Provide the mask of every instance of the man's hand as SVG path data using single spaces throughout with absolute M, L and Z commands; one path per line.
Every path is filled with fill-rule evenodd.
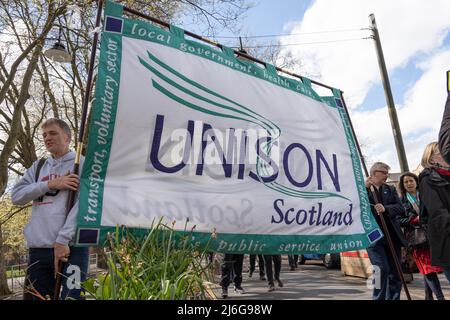
M 50 189 L 69 190 L 76 191 L 78 190 L 79 180 L 79 176 L 75 174 L 73 174 L 67 173 L 66 175 L 62 176 L 59 177 L 48 181 L 48 186 Z
M 374 207 L 378 215 L 379 215 L 385 212 L 385 210 L 384 206 L 380 203 L 379 203 L 374 206 Z
M 70 251 L 69 246 L 65 245 L 55 242 L 54 245 L 54 257 L 55 275 L 55 277 L 58 271 L 59 261 L 66 262 L 67 262 L 70 254 Z

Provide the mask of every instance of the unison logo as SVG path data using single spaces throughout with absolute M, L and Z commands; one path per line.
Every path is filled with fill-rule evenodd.
M 209 124 L 187 119 L 186 128 L 173 130 L 165 128 L 166 116 L 161 114 L 156 115 L 155 125 L 149 160 L 155 170 L 169 174 L 173 174 L 182 170 L 195 159 L 195 175 L 203 175 L 210 158 L 213 165 L 221 164 L 224 178 L 244 179 L 248 177 L 270 188 L 287 196 L 305 198 L 317 198 L 338 197 L 351 201 L 341 194 L 338 166 L 339 159 L 335 154 L 325 155 L 321 149 L 309 150 L 299 141 L 280 148 L 280 140 L 281 130 L 276 124 L 248 108 L 219 94 L 188 78 L 163 62 L 147 51 L 150 62 L 138 57 L 140 63 L 152 73 L 152 85 L 165 96 L 190 109 L 217 117 L 239 120 L 259 126 L 258 130 L 227 128 L 224 133 Z M 294 154 L 304 160 L 302 166 L 305 170 L 300 177 L 295 175 L 295 167 L 300 165 L 292 160 Z M 335 192 L 322 191 L 324 178 L 331 180 Z M 172 165 L 163 164 L 162 158 L 171 158 L 166 154 L 168 149 L 172 150 Z M 313 181 L 319 191 L 304 191 Z M 173 161 L 174 156 L 179 156 L 178 164 Z M 169 141 L 162 141 L 164 136 L 169 137 Z M 288 180 L 288 185 L 279 182 Z

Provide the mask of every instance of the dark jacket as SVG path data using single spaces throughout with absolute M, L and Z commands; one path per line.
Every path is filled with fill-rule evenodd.
M 431 259 L 432 265 L 450 267 L 450 176 L 442 176 L 433 169 L 427 168 L 419 175 L 419 190 L 422 207 L 421 213 L 428 225 L 428 236 L 431 253 Z
M 450 164 L 450 92 L 449 92 L 446 103 L 443 117 L 439 134 L 439 142 L 438 140 L 440 150 L 442 155 L 446 162 Z
M 417 216 L 418 215 L 411 204 L 408 200 L 406 196 L 402 196 L 400 200 L 405 210 L 404 215 L 399 219 L 400 225 L 401 227 L 406 228 L 412 228 L 415 226 L 411 225 L 410 220 Z
M 405 195 L 401 197 L 401 202 L 405 210 L 404 216 L 399 219 L 400 225 L 403 229 L 404 235 L 408 243 L 409 246 L 410 244 L 411 246 L 410 241 L 412 242 L 414 235 L 414 230 L 417 228 L 423 228 L 423 226 L 421 222 L 419 220 L 419 224 L 415 225 L 411 224 L 411 220 L 418 216 L 418 213 L 416 212 L 411 204 Z
M 407 247 L 407 242 L 402 231 L 400 226 L 402 217 L 405 218 L 405 210 L 400 200 L 397 192 L 395 187 L 383 184 L 380 188 L 381 199 L 377 199 L 385 207 L 386 211 L 383 215 L 388 226 L 389 231 L 395 231 L 390 233 L 392 241 L 401 245 L 402 246 Z M 375 202 L 372 193 L 368 189 L 368 195 L 371 206 L 373 216 L 374 216 L 381 230 L 385 233 L 382 226 L 381 220 L 374 208 Z M 388 242 L 384 239 L 379 240 L 386 243 Z

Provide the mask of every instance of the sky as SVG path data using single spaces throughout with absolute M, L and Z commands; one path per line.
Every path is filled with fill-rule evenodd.
M 277 38 L 281 43 L 285 52 L 289 50 L 303 62 L 301 68 L 293 71 L 342 90 L 348 106 L 358 139 L 369 166 L 377 160 L 390 164 L 392 172 L 399 172 L 400 168 L 390 122 L 373 39 L 362 39 L 371 36 L 371 30 L 360 30 L 369 27 L 369 14 L 375 14 L 391 85 L 410 170 L 414 170 L 419 165 L 423 150 L 429 142 L 436 141 L 447 94 L 446 87 L 446 71 L 450 69 L 450 0 L 379 0 L 375 1 L 365 0 L 259 0 L 246 14 L 243 24 L 243 34 L 254 36 L 279 34 L 288 35 Z M 260 42 L 277 39 L 256 38 Z M 224 31 L 223 36 L 230 36 Z
M 450 69 L 450 0 L 248 0 L 254 4 L 242 20 L 242 35 L 224 31 L 215 39 L 230 46 L 238 44 L 238 40 L 219 37 L 236 36 L 285 35 L 278 37 L 252 39 L 261 43 L 279 40 L 284 52 L 290 52 L 302 62 L 301 66 L 291 71 L 342 90 L 345 98 L 356 133 L 368 166 L 377 161 L 387 162 L 395 173 L 400 169 L 373 40 L 364 38 L 371 36 L 371 30 L 360 30 L 369 27 L 369 14 L 375 14 L 391 85 L 410 171 L 416 169 L 420 162 L 423 150 L 429 142 L 436 141 L 446 98 L 446 71 Z M 201 34 L 191 26 L 185 29 Z

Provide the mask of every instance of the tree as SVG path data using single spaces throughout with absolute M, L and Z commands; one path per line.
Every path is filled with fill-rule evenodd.
M 36 6 L 33 11 L 35 15 L 34 19 L 41 22 L 38 28 L 31 30 L 31 36 L 26 46 L 22 47 L 22 53 L 17 56 L 13 54 L 6 56 L 0 54 L 0 80 L 2 83 L 2 88 L 0 91 L 0 106 L 5 105 L 10 114 L 8 115 L 2 108 L 1 115 L 6 122 L 1 121 L 1 126 L 6 132 L 6 140 L 1 140 L 3 147 L 0 153 L 0 197 L 2 197 L 6 189 L 9 176 L 9 161 L 16 148 L 18 139 L 23 139 L 22 115 L 25 113 L 25 106 L 30 97 L 29 91 L 34 72 L 37 66 L 39 57 L 42 53 L 45 39 L 52 27 L 56 18 L 64 12 L 65 6 L 59 6 L 53 1 L 49 1 L 47 5 Z M 14 31 L 18 37 L 21 33 L 17 31 L 16 24 L 24 15 L 30 15 L 30 8 L 27 3 L 11 0 L 0 2 L 2 9 L 7 9 L 2 11 L 0 26 Z M 4 252 L 4 241 L 2 231 L 3 224 L 13 216 L 16 212 L 12 212 L 0 223 L 0 296 L 9 293 L 6 278 Z M 19 71 L 19 66 L 24 62 L 29 62 L 25 68 L 22 76 Z M 31 153 L 31 161 L 33 157 L 32 151 L 23 149 L 24 158 Z M 14 55 L 9 71 L 7 67 L 7 59 Z M 25 116 L 25 127 L 29 124 Z M 20 78 L 20 86 L 16 83 Z
M 55 20 L 64 10 L 64 6 L 57 6 L 53 1 L 49 1 L 47 8 L 41 7 L 35 12 L 39 15 L 38 19 L 45 19 L 45 22 L 37 36 L 26 48 L 24 52 L 15 60 L 9 71 L 4 68 L 2 68 L 6 80 L 0 93 L 0 106 L 5 99 L 8 92 L 14 101 L 12 115 L 10 119 L 9 133 L 7 138 L 3 145 L 3 149 L 0 154 L 0 197 L 4 193 L 8 179 L 8 162 L 10 157 L 14 151 L 20 131 L 22 116 L 27 100 L 30 98 L 29 89 L 33 74 L 37 66 L 39 57 L 43 49 L 44 40 L 52 27 Z M 27 57 L 28 53 L 32 53 L 22 78 L 20 87 L 17 91 L 12 89 L 13 84 L 19 64 Z M 7 22 L 12 29 L 15 29 L 15 17 L 5 10 Z M 9 6 L 16 6 L 20 10 L 29 10 L 19 1 L 7 1 Z
M 164 19 L 165 21 L 184 26 L 194 32 L 200 33 L 209 37 L 213 37 L 221 31 L 225 29 L 238 33 L 240 29 L 240 22 L 245 12 L 254 5 L 247 0 L 174 0 L 173 2 L 178 10 L 174 10 L 172 16 Z M 163 3 L 171 0 L 159 0 Z M 142 3 L 143 1 L 137 1 Z
M 6 200 L 0 203 L 0 270 L 4 271 L 0 273 L 0 296 L 5 295 L 10 293 L 7 283 L 6 272 L 6 255 L 8 251 L 11 254 L 18 253 L 19 255 L 25 253 L 25 243 L 22 234 L 21 234 L 29 213 L 29 206 L 15 208 L 10 201 Z M 24 210 L 28 211 L 27 214 L 21 215 L 17 215 L 17 213 Z
M 249 53 L 254 56 L 263 61 L 269 62 L 275 66 L 283 69 L 291 71 L 294 69 L 299 69 L 302 63 L 300 59 L 293 56 L 291 51 L 285 52 L 282 48 L 279 42 L 270 42 L 269 44 L 263 45 L 253 44 L 255 45 L 249 45 Z
M 75 1 L 65 0 L 39 1 L 1 0 L 0 5 L 0 27 L 13 35 L 13 45 L 2 47 L 6 55 L 0 54 L 0 105 L 6 109 L 0 113 L 0 144 L 4 145 L 0 157 L 0 197 L 5 191 L 8 179 L 8 170 L 19 173 L 37 159 L 35 149 L 43 149 L 36 134 L 44 117 L 52 116 L 58 118 L 63 118 L 69 121 L 76 137 L 78 130 L 81 100 L 84 95 L 89 57 L 92 40 L 91 30 L 93 29 L 96 11 L 95 0 Z M 188 15 L 197 23 L 201 22 L 211 33 L 219 28 L 231 28 L 235 26 L 239 18 L 249 7 L 244 0 L 169 0 L 139 1 L 123 0 L 119 2 L 137 10 L 170 22 L 180 21 Z M 56 66 L 43 55 L 43 45 L 48 35 L 55 39 L 58 33 L 71 51 L 73 57 L 70 64 Z M 32 95 L 29 91 L 32 82 L 35 90 Z M 23 52 L 17 56 L 17 49 Z

